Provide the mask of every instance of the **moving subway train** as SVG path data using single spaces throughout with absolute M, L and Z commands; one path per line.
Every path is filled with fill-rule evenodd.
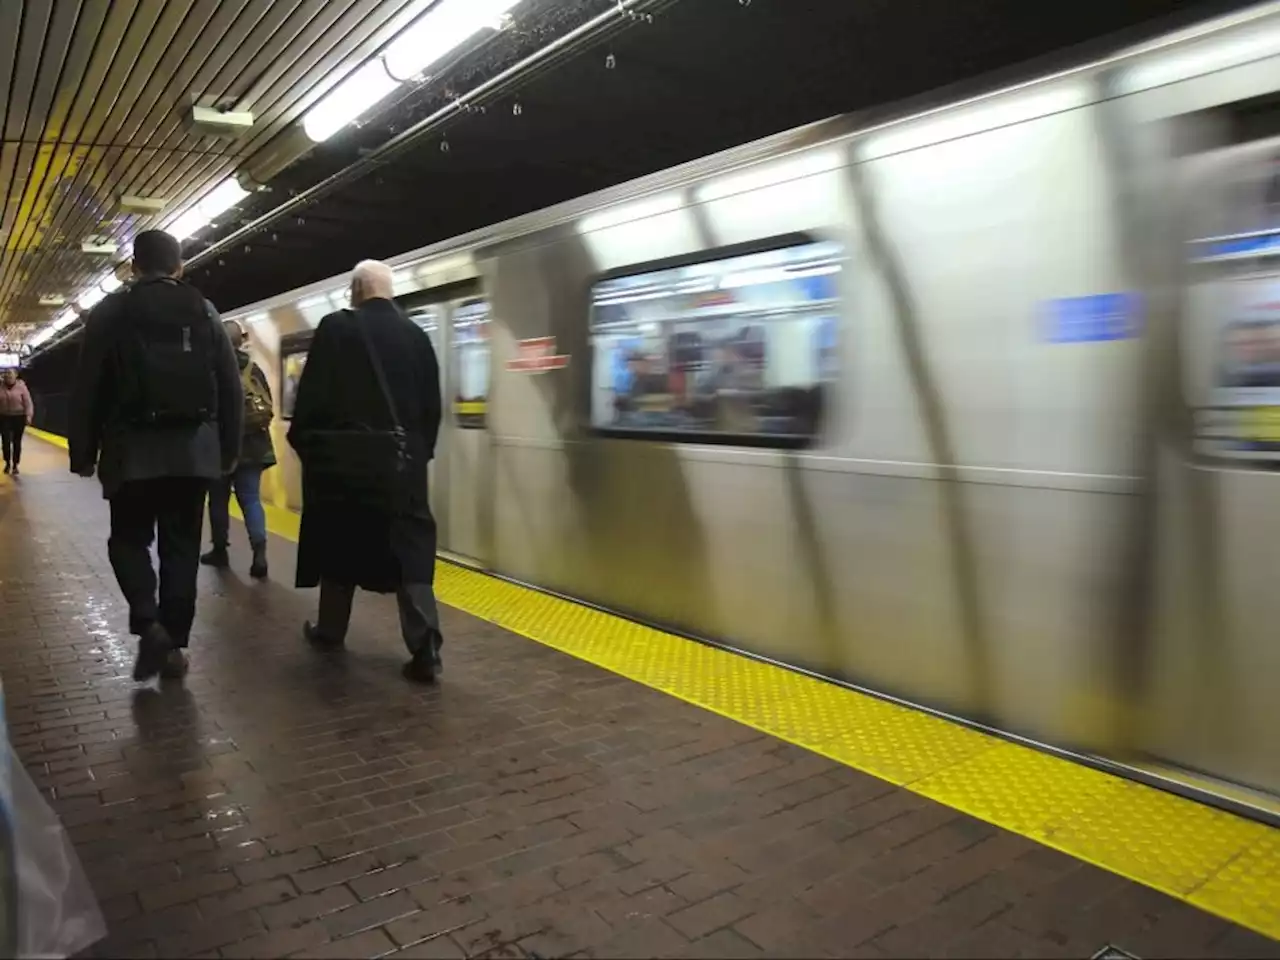
M 442 359 L 448 413 L 431 485 L 447 555 L 521 581 L 1010 733 L 1273 815 L 1280 809 L 1280 641 L 1280 473 L 1280 13 L 1273 3 L 1034 83 L 871 128 L 841 117 L 411 253 L 394 260 L 401 303 L 431 336 Z M 313 325 L 344 302 L 345 276 L 238 310 L 287 419 Z M 299 466 L 286 455 L 276 496 L 281 506 L 300 507 Z

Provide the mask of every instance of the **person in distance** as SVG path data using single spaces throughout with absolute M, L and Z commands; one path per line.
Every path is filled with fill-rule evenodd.
M 237 320 L 226 320 L 222 326 L 235 351 L 244 396 L 243 433 L 237 466 L 234 473 L 214 481 L 210 488 L 208 509 L 213 547 L 199 559 L 203 564 L 224 570 L 230 564 L 228 552 L 230 529 L 229 504 L 233 488 L 242 512 L 252 552 L 250 577 L 264 580 L 268 575 L 266 518 L 261 499 L 262 474 L 277 463 L 269 430 L 274 416 L 271 392 L 265 373 L 250 358 L 247 347 L 247 332 Z
M 204 505 L 209 485 L 233 471 L 240 447 L 244 403 L 237 361 L 214 307 L 184 279 L 180 244 L 172 235 L 155 230 L 140 232 L 133 243 L 132 281 L 99 302 L 86 317 L 80 358 L 72 389 L 68 443 L 72 473 L 88 478 L 97 472 L 110 509 L 109 560 L 129 607 L 130 631 L 139 638 L 133 677 L 140 682 L 157 675 L 178 680 L 188 672 L 187 648 L 195 611 Z M 160 567 L 158 589 L 150 551 L 156 540 Z
M 34 405 L 28 388 L 15 369 L 6 369 L 0 377 L 0 437 L 2 441 L 5 474 L 19 475 L 23 436 L 26 428 L 33 422 Z
M 321 587 L 317 622 L 304 624 L 304 637 L 317 648 L 340 647 L 345 641 L 355 589 L 396 594 L 403 637 L 411 656 L 402 673 L 412 682 L 433 683 L 440 667 L 441 631 L 433 587 L 437 530 L 428 502 L 427 467 L 433 456 L 442 414 L 438 362 L 428 335 L 404 315 L 393 299 L 393 271 L 382 262 L 364 261 L 353 270 L 350 293 L 353 309 L 328 314 L 318 326 L 298 386 L 289 439 L 303 465 L 303 507 L 298 551 L 296 587 Z

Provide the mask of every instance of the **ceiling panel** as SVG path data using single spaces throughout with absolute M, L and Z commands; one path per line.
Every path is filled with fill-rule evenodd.
M 0 324 L 11 339 L 50 320 L 59 310 L 37 305 L 42 294 L 59 294 L 71 299 L 111 266 L 111 260 L 84 256 L 79 245 L 88 235 L 105 234 L 126 249 L 133 235 L 156 221 L 120 213 L 117 200 L 124 193 L 169 199 L 163 220 L 240 167 L 245 160 L 291 124 L 334 83 L 380 47 L 410 17 L 426 7 L 421 0 L 0 0 L 0 63 L 13 66 L 0 72 Z M 185 124 L 191 104 L 253 110 L 256 126 L 236 141 L 194 135 Z

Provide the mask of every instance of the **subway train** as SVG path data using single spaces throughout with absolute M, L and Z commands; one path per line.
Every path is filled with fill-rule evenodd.
M 835 118 L 409 253 L 392 260 L 401 305 L 429 334 L 441 359 L 446 418 L 430 482 L 444 558 L 888 697 L 1272 819 L 1280 809 L 1280 640 L 1280 473 L 1280 4 L 1268 4 L 997 92 L 889 119 Z M 244 323 L 278 401 L 276 503 L 301 508 L 301 470 L 284 437 L 314 325 L 345 302 L 345 275 L 227 313 Z

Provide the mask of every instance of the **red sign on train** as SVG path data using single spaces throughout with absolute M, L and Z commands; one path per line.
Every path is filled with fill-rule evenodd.
M 507 362 L 506 367 L 510 372 L 538 373 L 566 368 L 570 356 L 556 354 L 556 344 L 554 336 L 517 341 L 517 357 Z

